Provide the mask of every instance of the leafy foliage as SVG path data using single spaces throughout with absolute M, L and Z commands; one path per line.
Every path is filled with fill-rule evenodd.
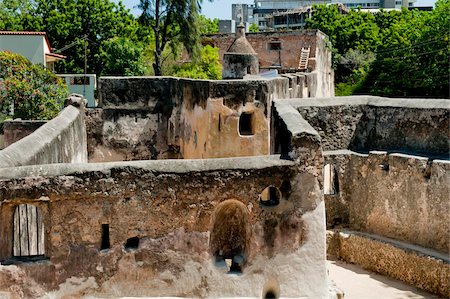
M 19 118 L 31 120 L 41 119 L 46 120 L 55 117 L 59 112 L 62 107 L 63 101 L 67 94 L 67 89 L 63 81 L 51 72 L 38 65 L 34 65 L 23 56 L 4 51 L 0 52 L 0 76 L 3 80 L 0 84 L 0 111 L 4 114 L 10 115 L 14 118 Z
M 143 54 L 144 48 L 140 43 L 134 42 L 127 38 L 121 37 L 116 37 L 110 39 L 103 43 L 103 50 L 101 55 L 103 55 L 102 61 L 104 62 L 105 66 L 102 70 L 101 74 L 112 75 L 120 75 L 131 76 L 144 75 L 146 72 L 146 68 Z
M 256 23 L 252 23 L 249 28 L 249 32 L 253 32 L 254 33 L 259 32 L 259 28 L 257 24 Z
M 196 59 L 200 51 L 200 42 L 199 44 L 200 31 L 198 17 L 202 0 L 140 0 L 138 7 L 143 11 L 139 19 L 141 24 L 150 28 L 153 32 L 153 37 L 155 42 L 153 67 L 155 75 L 159 76 L 162 75 L 162 67 L 163 61 L 167 58 L 163 54 L 167 46 L 176 50 L 179 44 L 182 44 L 188 52 Z
M 113 58 L 105 62 L 104 57 L 118 52 L 112 51 L 110 38 L 124 38 L 128 39 L 127 45 L 131 45 L 135 49 L 141 49 L 139 42 L 147 42 L 148 30 L 140 26 L 137 21 L 121 3 L 117 4 L 109 0 L 0 0 L 0 30 L 16 30 L 45 31 L 54 49 L 68 48 L 61 52 L 69 58 L 56 64 L 56 71 L 66 73 L 83 73 L 85 62 L 85 44 L 86 46 L 87 73 L 103 74 L 105 70 L 114 69 L 114 66 L 107 65 Z M 136 70 L 135 64 L 139 62 L 140 58 L 137 54 L 129 58 L 129 65 L 124 65 L 124 71 Z
M 193 62 L 185 63 L 181 65 L 174 65 L 173 70 L 172 76 L 181 77 L 199 79 L 210 79 L 217 80 L 222 78 L 222 72 L 221 65 L 219 62 L 219 55 L 218 48 L 213 47 L 209 45 L 207 45 L 202 48 L 201 53 L 201 59 L 197 62 Z
M 312 18 L 307 20 L 307 28 L 319 29 L 328 35 L 333 46 L 333 65 L 336 70 L 336 93 L 340 95 L 358 93 L 388 96 L 431 97 L 449 97 L 448 83 L 449 75 L 449 56 L 450 0 L 438 0 L 435 9 L 430 12 L 426 12 L 414 10 L 390 11 L 381 11 L 374 14 L 352 9 L 348 14 L 341 14 L 336 6 L 316 6 Z
M 211 34 L 218 33 L 219 31 L 219 21 L 216 17 L 215 19 L 210 19 L 202 15 L 199 15 L 198 18 L 200 35 Z

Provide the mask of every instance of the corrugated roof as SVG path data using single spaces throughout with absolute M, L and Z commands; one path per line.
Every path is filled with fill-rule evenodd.
M 0 31 L 0 35 L 44 35 L 45 37 L 46 33 L 45 32 L 41 32 L 23 31 Z

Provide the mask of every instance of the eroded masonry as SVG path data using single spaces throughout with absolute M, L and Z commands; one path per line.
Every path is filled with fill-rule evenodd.
M 0 152 L 0 294 L 10 298 L 63 297 L 173 296 L 178 297 L 248 297 L 337 298 L 326 272 L 326 253 L 402 280 L 443 296 L 449 296 L 449 215 L 448 178 L 450 170 L 448 140 L 449 106 L 447 100 L 389 99 L 374 97 L 333 97 L 332 83 L 317 85 L 315 69 L 267 79 L 254 76 L 252 67 L 247 68 L 248 57 L 242 53 L 227 52 L 236 65 L 243 56 L 243 78 L 217 81 L 179 79 L 167 77 L 99 78 L 100 109 L 85 109 L 81 98 L 71 97 L 59 116 L 41 126 L 33 133 L 15 142 Z M 329 65 L 330 56 L 319 33 L 315 57 L 316 65 Z M 327 236 L 326 227 L 342 229 Z M 18 123 L 10 127 L 19 132 Z

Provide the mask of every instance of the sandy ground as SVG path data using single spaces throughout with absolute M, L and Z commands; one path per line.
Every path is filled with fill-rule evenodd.
M 435 296 L 399 281 L 371 272 L 365 270 L 358 266 L 338 261 L 327 261 L 327 265 L 330 277 L 335 283 L 344 293 L 344 299 L 419 299 L 423 298 L 436 299 L 440 297 Z
M 433 295 L 397 280 L 392 279 L 372 272 L 367 271 L 358 266 L 352 264 L 348 264 L 340 261 L 327 261 L 327 266 L 331 280 L 335 282 L 336 286 L 344 292 L 344 299 L 424 299 L 437 299 L 441 297 Z M 121 299 L 130 299 L 135 297 L 124 297 Z M 166 297 L 163 299 L 178 299 L 171 297 Z

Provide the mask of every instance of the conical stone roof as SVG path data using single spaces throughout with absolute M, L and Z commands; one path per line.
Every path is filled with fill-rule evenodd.
M 249 54 L 256 54 L 256 53 L 251 45 L 248 41 L 245 36 L 245 24 L 244 26 L 242 22 L 237 28 L 236 38 L 227 51 L 228 53 Z

